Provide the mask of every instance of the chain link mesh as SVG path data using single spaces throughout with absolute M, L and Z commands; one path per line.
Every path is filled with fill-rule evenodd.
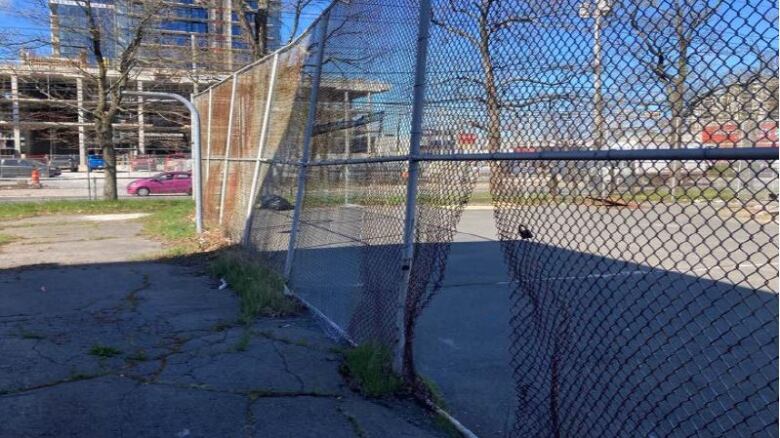
M 777 4 L 756 1 L 682 0 L 432 1 L 429 35 L 418 40 L 428 51 L 424 84 L 415 84 L 420 6 L 418 1 L 334 2 L 300 40 L 237 74 L 236 95 L 230 78 L 195 99 L 202 114 L 212 115 L 204 123 L 205 223 L 245 242 L 261 256 L 258 260 L 286 277 L 289 288 L 326 318 L 333 329 L 357 343 L 372 343 L 394 350 L 401 338 L 404 369 L 438 385 L 453 414 L 481 436 L 778 436 L 778 317 Z M 414 86 L 425 86 L 419 152 L 411 145 Z M 413 219 L 413 257 L 406 284 L 404 227 Z M 406 218 L 406 205 L 415 201 L 414 217 Z

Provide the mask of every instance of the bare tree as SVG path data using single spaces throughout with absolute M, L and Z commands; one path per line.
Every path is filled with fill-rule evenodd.
M 303 16 L 306 11 L 320 7 L 324 2 L 321 0 L 292 0 L 282 5 L 285 8 L 290 8 L 292 15 L 289 35 L 286 43 L 292 42 L 298 35 L 298 31 L 301 25 L 301 21 Z
M 681 148 L 685 131 L 684 120 L 688 107 L 691 56 L 695 49 L 694 44 L 702 39 L 701 30 L 718 10 L 723 0 L 714 1 L 706 0 L 668 0 L 661 3 L 650 3 L 644 0 L 626 0 L 624 6 L 628 19 L 629 27 L 638 38 L 639 43 L 633 52 L 635 57 L 664 88 L 669 112 L 669 143 L 672 148 Z
M 252 8 L 246 0 L 232 0 L 233 9 L 235 10 L 241 31 L 242 40 L 248 45 L 253 59 L 258 59 L 264 56 L 268 50 L 268 16 L 269 0 L 257 0 L 257 8 Z
M 117 199 L 116 168 L 116 158 L 113 142 L 113 122 L 122 102 L 122 94 L 138 62 L 138 57 L 141 45 L 155 19 L 160 13 L 165 4 L 163 0 L 147 0 L 140 2 L 128 2 L 125 6 L 134 13 L 135 18 L 128 17 L 129 25 L 126 42 L 118 47 L 118 62 L 116 66 L 118 77 L 109 78 L 109 70 L 110 60 L 104 52 L 104 45 L 112 36 L 105 33 L 105 28 L 90 0 L 79 0 L 75 2 L 80 6 L 86 17 L 91 47 L 89 48 L 99 70 L 93 78 L 96 84 L 96 106 L 93 113 L 96 145 L 102 151 L 105 164 L 104 199 Z
M 269 33 L 271 0 L 258 0 L 256 9 L 252 7 L 246 0 L 232 0 L 232 5 L 237 14 L 238 23 L 240 27 L 242 40 L 247 44 L 253 59 L 259 59 L 267 54 L 270 46 Z M 289 21 L 290 30 L 286 43 L 292 42 L 297 36 L 304 14 L 321 6 L 324 2 L 320 0 L 291 0 L 283 1 L 281 7 L 285 10 L 289 10 L 291 17 Z
M 488 152 L 500 152 L 504 146 L 503 132 L 511 125 L 525 125 L 529 132 L 534 119 L 527 119 L 530 110 L 553 112 L 552 104 L 559 101 L 568 102 L 575 98 L 568 85 L 581 72 L 587 69 L 555 57 L 557 47 L 544 44 L 546 33 L 568 27 L 575 18 L 574 11 L 559 10 L 557 4 L 532 0 L 513 2 L 494 0 L 443 0 L 434 11 L 433 24 L 470 51 L 459 56 L 478 65 L 476 69 L 463 68 L 449 81 L 458 108 L 470 101 L 473 109 L 470 125 L 486 134 Z M 515 282 L 510 299 L 512 306 L 512 351 L 518 358 L 514 373 L 518 408 L 513 433 L 519 436 L 560 435 L 559 392 L 563 353 L 569 343 L 568 305 L 555 290 L 545 289 L 532 280 L 538 276 L 533 243 L 535 230 L 530 229 L 516 209 L 505 207 L 518 197 L 518 177 L 512 174 L 512 163 L 491 162 L 490 194 L 495 203 L 494 215 L 506 263 Z M 435 285 L 419 296 L 420 304 L 425 305 L 437 291 Z M 524 354 L 527 347 L 540 351 L 536 358 Z M 438 257 L 446 259 L 446 251 L 441 251 Z M 543 304 L 551 307 L 542 311 Z M 457 214 L 450 214 L 457 221 Z
M 540 86 L 552 88 L 565 84 L 573 78 L 573 67 L 569 65 L 547 65 L 544 69 L 533 72 L 525 71 L 519 63 L 528 62 L 527 54 L 519 54 L 533 36 L 533 32 L 521 32 L 520 30 L 532 30 L 540 25 L 536 12 L 536 5 L 529 2 L 522 7 L 515 3 L 509 4 L 495 0 L 448 0 L 445 5 L 434 11 L 433 24 L 462 41 L 477 55 L 479 64 L 479 74 L 460 74 L 455 79 L 467 91 L 459 97 L 474 101 L 486 112 L 483 120 L 471 119 L 471 125 L 487 134 L 487 149 L 492 152 L 500 151 L 502 143 L 502 126 L 506 112 L 521 111 L 532 106 L 558 100 L 570 98 L 570 94 L 546 90 L 533 94 L 511 92 L 519 86 Z
M 95 147 L 101 151 L 105 164 L 105 182 L 103 195 L 105 199 L 117 199 L 116 162 L 114 139 L 114 124 L 118 115 L 122 112 L 123 92 L 144 67 L 142 48 L 167 5 L 164 0 L 116 0 L 110 6 L 94 0 L 74 0 L 70 5 L 78 8 L 79 16 L 53 30 L 52 35 L 57 39 L 56 45 L 76 44 L 80 47 L 68 47 L 81 50 L 80 59 L 67 61 L 68 65 L 76 70 L 84 80 L 85 94 L 89 97 L 83 109 L 93 129 Z M 36 0 L 36 4 L 28 8 L 29 19 L 48 23 L 51 5 L 45 0 Z M 41 84 L 37 84 L 37 91 L 65 106 L 76 107 L 76 101 L 64 99 Z M 44 44 L 55 45 L 55 41 L 44 41 L 40 37 L 38 41 L 28 41 L 25 45 Z M 59 41 L 58 31 L 69 34 L 73 41 Z M 29 57 L 31 71 L 35 71 L 35 64 L 39 58 Z M 27 79 L 35 82 L 44 75 L 37 74 Z

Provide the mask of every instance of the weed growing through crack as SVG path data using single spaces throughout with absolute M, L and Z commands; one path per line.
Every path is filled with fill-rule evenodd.
M 229 322 L 225 321 L 219 321 L 213 326 L 212 327 L 212 331 L 217 332 L 223 332 L 229 329 L 234 325 Z
M 18 237 L 11 235 L 0 233 L 0 246 L 6 245 L 11 243 L 18 239 Z
M 127 356 L 126 358 L 128 361 L 139 362 L 144 362 L 148 360 L 148 356 L 143 350 L 139 350 Z
M 339 407 L 337 409 L 339 413 L 341 413 L 349 422 L 355 435 L 360 438 L 364 438 L 367 437 L 367 433 L 360 424 L 356 417 L 347 412 L 343 408 Z
M 45 336 L 41 334 L 23 329 L 19 331 L 19 337 L 23 339 L 32 340 L 41 340 L 45 339 Z
M 99 376 L 99 374 L 90 373 L 72 372 L 71 373 L 66 380 L 66 381 L 70 382 L 74 382 L 78 381 L 91 379 L 95 377 Z
M 142 284 L 138 287 L 130 291 L 125 298 L 126 301 L 131 311 L 136 311 L 139 304 L 141 300 L 139 293 L 151 285 L 148 274 L 144 273 L 142 276 Z
M 300 304 L 283 294 L 284 282 L 280 276 L 252 261 L 249 255 L 236 250 L 223 252 L 211 264 L 210 271 L 216 278 L 224 278 L 230 286 L 239 296 L 241 308 L 241 320 L 246 324 L 250 323 L 255 316 L 277 317 L 296 315 L 301 311 Z
M 269 330 L 262 330 L 254 333 L 260 336 L 272 340 L 287 344 L 306 348 L 310 348 L 312 346 L 306 340 L 300 339 L 291 339 L 286 337 L 280 336 Z M 339 354 L 341 351 L 339 349 Z
M 92 355 L 101 358 L 109 358 L 117 356 L 123 353 L 119 350 L 110 346 L 105 346 L 97 344 L 92 346 L 89 352 Z
M 243 331 L 241 336 L 234 347 L 236 351 L 243 352 L 247 350 L 249 346 L 252 336 L 251 330 L 247 329 Z
M 391 362 L 391 354 L 387 348 L 376 344 L 368 343 L 344 352 L 344 361 L 340 368 L 341 372 L 350 379 L 360 392 L 370 397 L 384 397 L 394 395 L 401 391 L 402 387 L 401 379 L 392 371 Z

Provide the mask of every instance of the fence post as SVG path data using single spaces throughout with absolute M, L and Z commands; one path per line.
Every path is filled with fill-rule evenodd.
M 237 83 L 237 76 L 234 72 L 232 80 L 231 96 L 230 103 L 226 141 L 225 154 L 223 163 L 223 172 L 220 193 L 220 203 L 218 224 L 222 226 L 224 214 L 224 208 L 225 194 L 227 182 L 229 160 L 232 138 L 232 127 L 234 112 L 234 106 Z
M 207 113 L 208 115 L 206 145 L 206 156 L 205 177 L 205 181 L 208 181 L 211 157 L 211 137 L 212 115 L 212 94 L 213 96 L 212 88 L 209 88 L 208 93 L 208 109 Z
M 315 60 L 315 69 L 311 82 L 311 89 L 309 98 L 307 119 L 305 128 L 302 155 L 299 167 L 297 190 L 287 254 L 286 256 L 284 272 L 285 279 L 289 282 L 291 274 L 293 261 L 297 238 L 303 199 L 305 195 L 305 187 L 306 175 L 317 108 L 319 90 L 328 24 L 330 15 L 329 9 L 318 24 L 319 48 Z
M 406 301 L 410 283 L 415 243 L 416 198 L 418 183 L 419 163 L 417 159 L 420 151 L 420 145 L 422 138 L 422 127 L 424 107 L 429 31 L 432 13 L 430 0 L 421 0 L 419 6 L 419 17 L 414 90 L 413 95 L 410 142 L 405 216 L 401 265 L 402 277 L 397 300 L 396 326 L 398 331 L 398 340 L 394 354 L 393 366 L 395 371 L 402 375 L 408 381 L 410 376 L 405 375 L 404 363 L 406 346 L 407 341 L 405 320 L 406 312 Z
M 253 176 L 244 229 L 244 242 L 248 244 L 249 238 L 253 209 L 257 196 L 259 175 L 260 173 L 261 161 L 265 147 L 267 143 L 270 117 L 270 113 L 272 108 L 274 89 L 277 75 L 277 70 L 279 54 L 277 51 L 273 57 L 272 65 L 268 87 L 260 134 L 258 142 L 258 150 L 256 158 L 256 164 Z
M 350 174 L 350 165 L 344 165 L 344 201 L 345 205 L 349 204 Z M 344 155 L 345 159 L 351 159 L 351 135 L 350 128 L 348 127 L 344 129 Z M 350 102 L 349 91 L 344 91 L 344 99 L 343 97 L 344 105 L 344 121 L 348 123 L 351 119 Z

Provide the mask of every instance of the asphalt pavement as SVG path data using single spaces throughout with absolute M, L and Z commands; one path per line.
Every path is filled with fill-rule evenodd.
M 776 225 L 772 209 L 737 207 L 717 201 L 687 204 L 659 204 L 640 208 L 579 205 L 563 208 L 523 207 L 498 213 L 507 242 L 499 243 L 492 208 L 467 209 L 459 222 L 439 290 L 421 316 L 414 340 L 418 370 L 439 386 L 452 413 L 480 436 L 538 436 L 559 432 L 574 436 L 659 436 L 699 434 L 724 436 L 777 435 L 777 355 L 778 305 Z M 400 215 L 390 208 L 339 207 L 303 210 L 300 247 L 295 254 L 292 287 L 348 333 L 358 336 L 374 333 L 395 318 L 392 308 L 400 278 Z M 521 224 L 533 237 L 522 240 L 516 229 Z M 277 228 L 270 232 L 282 235 L 289 231 Z
M 97 215 L 89 216 L 52 216 L 0 223 L 0 232 L 13 241 L 0 247 L 0 437 L 6 437 L 343 437 L 446 437 L 429 413 L 409 399 L 366 399 L 353 392 L 339 373 L 341 344 L 326 336 L 317 322 L 308 315 L 286 318 L 258 318 L 248 326 L 238 323 L 239 303 L 236 294 L 205 274 L 205 266 L 199 263 L 175 264 L 152 261 L 162 246 L 139 235 L 141 218 L 124 215 Z

